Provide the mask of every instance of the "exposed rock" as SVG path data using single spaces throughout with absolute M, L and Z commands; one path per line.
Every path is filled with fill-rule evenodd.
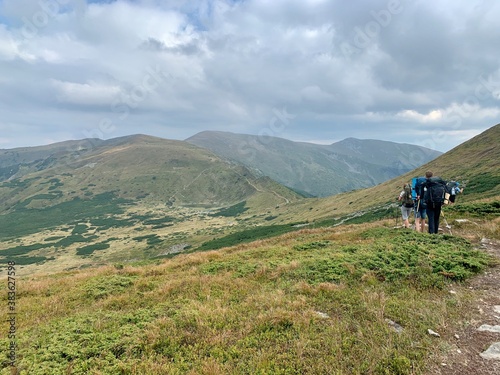
M 327 319 L 329 318 L 329 315 L 325 313 L 317 311 L 314 312 L 318 315 L 318 316 L 322 318 Z
M 490 326 L 492 325 L 483 324 L 476 330 L 480 331 L 484 331 L 491 332 L 500 333 L 500 325 Z
M 440 334 L 430 329 L 428 329 L 428 334 L 436 337 L 440 337 Z
M 397 323 L 391 320 L 386 318 L 385 320 L 394 331 L 398 333 L 402 333 L 403 331 L 403 327 Z
M 480 353 L 480 356 L 485 359 L 487 359 L 500 360 L 500 341 L 496 343 L 492 344 L 487 350 L 482 353 Z

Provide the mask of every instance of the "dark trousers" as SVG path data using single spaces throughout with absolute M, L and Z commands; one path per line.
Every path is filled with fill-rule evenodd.
M 441 211 L 442 204 L 440 203 L 434 203 L 428 202 L 427 205 L 426 212 L 427 210 L 428 222 L 428 232 L 432 234 L 438 233 L 440 215 Z

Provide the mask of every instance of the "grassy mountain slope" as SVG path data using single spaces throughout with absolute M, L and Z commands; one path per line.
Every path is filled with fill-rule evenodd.
M 29 208 L 45 207 L 77 198 L 81 199 L 106 192 L 113 191 L 118 197 L 131 200 L 143 199 L 175 205 L 223 206 L 239 202 L 264 189 L 259 188 L 259 180 L 243 167 L 229 164 L 207 151 L 183 142 L 143 136 L 135 136 L 112 142 L 102 143 L 92 151 L 71 160 L 68 154 L 59 155 L 55 154 L 46 157 L 46 168 L 27 174 L 21 179 L 13 179 L 0 185 L 1 210 L 12 209 L 21 206 Z
M 472 249 L 470 243 L 458 237 L 434 236 L 408 231 L 396 231 L 378 226 L 333 231 L 329 229 L 305 230 L 273 239 L 223 250 L 184 255 L 154 265 L 105 267 L 55 275 L 24 278 L 18 269 L 16 352 L 15 365 L 19 374 L 174 374 L 330 374 L 425 374 L 429 358 L 440 349 L 427 329 L 442 333 L 450 322 L 469 308 L 467 295 L 450 294 L 449 289 L 455 281 L 464 280 L 485 268 L 491 261 L 484 253 Z M 0 351 L 0 374 L 11 374 L 8 350 Z M 5 330 L 0 331 L 0 346 L 10 347 Z
M 450 350 L 446 343 L 428 334 L 429 329 L 441 333 L 442 339 L 453 338 L 452 322 L 465 321 L 474 307 L 471 290 L 460 284 L 496 263 L 473 245 L 484 237 L 500 239 L 500 218 L 499 214 L 464 210 L 460 216 L 470 221 L 454 225 L 454 235 L 432 235 L 406 230 L 394 230 L 391 219 L 361 224 L 322 228 L 307 228 L 273 238 L 213 251 L 197 252 L 147 264 L 124 264 L 45 275 L 29 275 L 17 264 L 10 269 L 16 274 L 16 335 L 9 339 L 7 330 L 0 331 L 0 345 L 7 349 L 14 340 L 16 370 L 12 369 L 8 350 L 0 351 L 0 374 L 18 373 L 32 375 L 54 373 L 87 374 L 326 374 L 425 374 L 442 351 Z M 322 199 L 307 199 L 274 208 L 271 222 L 301 218 L 316 219 L 337 213 L 347 214 L 394 201 L 402 181 L 430 169 L 446 178 L 468 178 L 468 186 L 455 207 L 498 203 L 498 160 L 499 129 L 497 125 L 416 171 L 378 186 Z M 242 205 L 217 211 L 220 217 L 235 219 L 242 214 Z M 86 238 L 89 228 L 76 226 L 72 229 Z M 141 234 L 146 237 L 155 231 L 148 227 Z M 451 165 L 456 159 L 464 158 L 462 165 Z M 2 298 L 7 307 L 7 293 Z
M 15 148 L 13 149 L 0 149 L 0 182 L 21 177 L 32 172 L 39 171 L 61 162 L 62 159 L 66 162 L 74 162 L 81 156 L 93 151 L 96 147 L 97 148 L 107 142 L 99 139 L 84 139 L 86 140 L 69 141 L 61 142 L 44 146 Z
M 182 183 L 179 195 L 170 200 L 161 188 L 170 193 L 169 171 L 178 172 L 179 157 L 164 155 L 164 150 L 159 146 L 163 141 L 147 138 L 137 150 L 122 140 L 112 148 L 84 157 L 68 176 L 60 169 L 58 177 L 48 175 L 36 179 L 39 190 L 31 191 L 28 177 L 3 183 L 0 191 L 29 193 L 24 200 L 10 202 L 9 215 L 0 215 L 3 240 L 0 247 L 3 262 L 13 256 L 33 272 L 44 270 L 58 270 L 139 259 L 145 259 L 199 249 L 211 249 L 268 237 L 295 230 L 302 226 L 328 226 L 399 217 L 396 200 L 403 183 L 429 169 L 446 179 L 468 179 L 467 187 L 455 206 L 444 209 L 450 220 L 460 217 L 464 212 L 477 210 L 491 215 L 498 211 L 495 205 L 499 198 L 498 130 L 496 126 L 416 170 L 397 178 L 372 187 L 339 194 L 334 197 L 299 199 L 287 189 L 267 178 L 247 178 L 241 167 L 221 161 L 216 164 L 206 161 L 219 158 L 205 150 L 200 154 L 195 146 L 190 146 L 185 153 L 195 152 L 197 168 L 184 168 L 191 173 L 193 184 L 179 178 Z M 94 179 L 87 177 L 86 184 L 73 187 L 68 179 L 78 171 L 89 173 L 103 167 L 104 159 L 109 161 L 111 168 L 101 169 Z M 213 192 L 203 193 L 217 175 L 226 176 L 214 185 L 225 187 L 220 190 L 221 201 L 215 201 Z M 219 203 L 219 207 L 184 207 L 180 203 L 193 201 L 193 197 L 200 197 L 199 205 L 204 204 L 207 196 L 211 198 L 210 204 Z M 240 182 L 238 193 L 250 192 L 240 201 L 230 200 L 232 185 Z M 176 165 L 170 170 L 166 168 L 155 170 L 149 164 L 160 159 Z M 215 173 L 214 165 L 225 164 L 234 174 Z M 117 167 L 122 159 L 133 169 L 136 162 L 140 167 L 133 172 Z M 152 149 L 147 154 L 157 155 L 146 159 L 141 153 L 144 147 Z M 487 206 L 475 207 L 476 202 L 483 202 Z M 72 199 L 59 203 L 54 202 L 68 197 Z M 48 221 L 54 225 L 50 228 L 44 223 Z M 211 171 L 205 176 L 205 166 Z M 67 185 L 72 189 L 59 190 Z M 165 181 L 164 186 L 157 181 Z
M 425 171 L 430 170 L 447 180 L 454 180 L 462 182 L 466 186 L 463 193 L 458 198 L 456 208 L 461 204 L 465 205 L 477 202 L 491 202 L 500 200 L 500 125 L 496 125 L 433 160 L 417 168 L 398 177 L 369 188 L 357 190 L 322 199 L 310 199 L 299 202 L 287 208 L 287 212 L 283 211 L 281 218 L 284 222 L 293 218 L 297 220 L 317 220 L 323 218 L 334 218 L 369 209 L 378 210 L 380 215 L 393 212 L 393 208 L 396 203 L 396 199 L 404 183 L 409 182 L 412 177 L 425 175 Z M 444 210 L 453 210 L 450 206 Z
M 318 196 L 326 196 L 352 190 L 371 186 L 404 173 L 438 156 L 439 152 L 416 146 L 383 141 L 348 139 L 328 146 L 292 141 L 274 137 L 264 137 L 224 132 L 205 131 L 197 134 L 186 141 L 208 149 L 221 156 L 238 162 L 298 191 Z
M 272 208 L 292 202 L 299 198 L 297 194 L 265 177 L 257 177 L 244 167 L 221 159 L 207 150 L 181 141 L 173 141 L 145 136 L 132 136 L 96 143 L 76 156 L 70 151 L 61 151 L 58 144 L 53 155 L 44 148 L 44 154 L 30 150 L 24 156 L 18 151 L 24 163 L 36 165 L 38 169 L 0 183 L 0 260 L 4 263 L 8 257 L 15 258 L 18 263 L 37 269 L 41 267 L 63 269 L 116 260 L 141 259 L 165 253 L 179 251 L 191 246 L 193 242 L 203 241 L 236 224 L 235 216 L 246 213 L 248 223 L 252 223 Z

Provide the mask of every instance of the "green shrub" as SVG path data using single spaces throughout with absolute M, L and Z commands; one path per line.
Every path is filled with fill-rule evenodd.
M 110 295 L 117 294 L 122 292 L 126 289 L 133 285 L 135 277 L 118 275 L 108 275 L 110 276 L 101 277 L 92 279 L 83 286 L 83 289 L 85 296 L 91 299 L 97 299 L 104 298 Z
M 107 243 L 100 242 L 102 243 L 98 243 L 78 248 L 76 254 L 80 256 L 86 256 L 91 255 L 93 252 L 107 249 L 111 246 Z
M 243 201 L 241 202 L 226 208 L 221 209 L 214 213 L 209 215 L 215 217 L 215 216 L 230 217 L 235 217 L 243 213 L 249 209 L 245 207 L 247 201 Z
M 216 239 L 203 243 L 197 250 L 212 250 L 236 245 L 242 243 L 250 242 L 258 239 L 262 239 L 272 237 L 292 231 L 297 230 L 292 224 L 282 225 L 262 226 L 238 232 Z
M 487 215 L 493 215 L 497 216 L 500 215 L 500 201 L 493 201 L 495 202 L 481 203 L 460 203 L 446 207 L 445 210 L 448 211 L 460 213 L 465 213 L 473 216 L 480 217 Z

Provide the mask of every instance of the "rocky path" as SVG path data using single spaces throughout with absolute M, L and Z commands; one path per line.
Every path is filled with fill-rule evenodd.
M 485 251 L 495 256 L 498 260 L 499 264 L 489 269 L 458 288 L 452 292 L 457 293 L 473 291 L 474 295 L 472 310 L 466 321 L 460 322 L 460 328 L 451 329 L 441 337 L 442 342 L 448 349 L 444 356 L 435 360 L 435 364 L 430 373 L 434 375 L 500 375 L 500 242 L 487 239 L 483 239 L 479 246 Z

